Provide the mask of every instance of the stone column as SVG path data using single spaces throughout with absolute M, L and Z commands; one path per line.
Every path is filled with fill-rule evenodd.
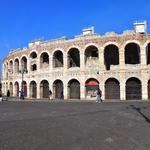
M 148 100 L 148 85 L 146 80 L 143 80 L 142 83 L 142 100 Z
M 100 47 L 99 52 L 99 57 L 100 69 L 105 70 L 104 57 L 104 48 L 102 47 Z
M 125 51 L 123 47 L 120 47 L 119 52 L 119 60 L 120 70 L 124 69 L 123 70 L 126 68 L 125 67 Z
M 67 83 L 64 82 L 64 100 L 67 100 L 68 98 L 68 87 Z
M 120 76 L 121 81 L 120 86 L 120 100 L 126 100 L 126 87 L 125 80 L 123 78 L 122 80 Z
M 80 68 L 83 72 L 85 69 L 85 57 L 84 52 L 80 52 Z
M 81 100 L 85 100 L 86 99 L 85 96 L 85 85 L 83 81 L 80 85 L 80 98 Z
M 64 71 L 66 72 L 68 68 L 68 57 L 66 53 L 64 53 Z
M 143 46 L 141 46 L 140 52 L 141 62 L 142 67 L 143 66 L 147 65 L 147 61 L 146 52 L 146 48 Z
M 41 97 L 41 89 L 40 84 L 41 83 L 37 82 L 37 99 L 40 99 Z

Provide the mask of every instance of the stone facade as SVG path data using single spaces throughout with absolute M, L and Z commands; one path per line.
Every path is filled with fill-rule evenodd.
M 150 64 L 150 35 L 146 34 L 140 34 L 133 32 L 125 32 L 121 35 L 114 33 L 108 33 L 103 36 L 93 34 L 78 36 L 73 39 L 69 39 L 63 38 L 50 41 L 36 41 L 28 44 L 28 48 L 25 48 L 11 51 L 3 63 L 3 67 L 2 90 L 5 95 L 9 89 L 12 96 L 19 96 L 19 90 L 24 89 L 25 98 L 48 98 L 49 93 L 49 89 L 51 89 L 54 98 L 59 99 L 60 98 L 65 100 L 70 99 L 79 99 L 83 100 L 88 99 L 95 99 L 95 90 L 99 87 L 102 92 L 102 99 L 107 100 L 117 99 L 124 100 L 137 99 L 148 100 L 150 97 Z

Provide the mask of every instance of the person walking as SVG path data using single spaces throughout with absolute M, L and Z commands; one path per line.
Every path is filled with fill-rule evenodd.
M 102 93 L 100 89 L 98 88 L 96 92 L 96 103 L 101 103 L 102 102 L 101 95 L 102 97 Z
M 53 101 L 51 100 L 53 100 L 52 97 L 52 92 L 53 91 L 49 90 L 49 100 Z

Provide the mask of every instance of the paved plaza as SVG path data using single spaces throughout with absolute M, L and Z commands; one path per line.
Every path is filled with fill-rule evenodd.
M 150 102 L 106 102 L 99 104 L 92 102 L 51 102 L 17 101 L 5 101 L 0 103 L 0 150 L 150 150 Z

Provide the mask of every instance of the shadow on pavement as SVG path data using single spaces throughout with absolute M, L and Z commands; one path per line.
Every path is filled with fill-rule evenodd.
M 134 106 L 135 105 L 130 105 L 131 108 L 135 110 L 144 118 L 146 122 L 150 124 L 150 119 L 146 116 L 144 114 L 144 112 L 143 114 L 141 110 L 142 108 Z M 147 109 L 145 107 L 142 109 Z

